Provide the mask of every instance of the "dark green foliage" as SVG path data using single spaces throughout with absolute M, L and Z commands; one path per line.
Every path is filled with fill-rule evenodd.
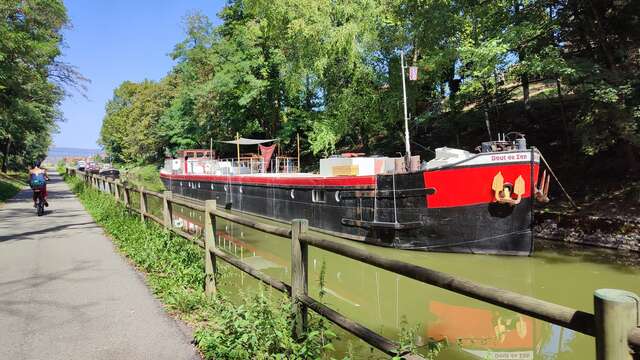
M 413 152 L 427 159 L 438 146 L 462 146 L 469 150 L 487 138 L 488 125 L 494 133 L 526 129 L 533 138 L 539 134 L 554 148 L 542 151 L 564 151 L 565 158 L 591 156 L 608 151 L 623 152 L 630 167 L 639 171 L 638 149 L 640 145 L 640 73 L 639 2 L 630 0 L 591 2 L 573 0 L 425 1 L 419 0 L 279 1 L 235 0 L 229 2 L 218 15 L 223 23 L 215 26 L 201 13 L 190 14 L 185 21 L 187 36 L 170 55 L 179 63 L 160 83 L 122 84 L 111 103 L 119 103 L 124 88 L 145 86 L 151 93 L 134 92 L 127 96 L 122 113 L 106 112 L 101 141 L 118 159 L 138 162 L 159 161 L 163 156 L 184 148 L 209 148 L 209 142 L 233 138 L 237 132 L 246 137 L 279 137 L 283 152 L 295 155 L 295 135 L 301 133 L 303 154 L 308 158 L 348 150 L 392 155 L 403 150 L 399 51 L 404 49 L 408 63 L 419 68 L 418 80 L 409 82 L 407 91 L 411 130 L 416 141 L 428 146 L 413 145 Z M 535 99 L 540 106 L 553 108 L 551 122 L 559 124 L 551 139 L 533 110 Z M 522 111 L 507 118 L 502 109 L 515 102 Z M 235 148 L 214 142 L 214 147 L 224 155 L 233 155 Z M 566 108 L 566 104 L 580 102 L 579 112 Z M 138 133 L 151 137 L 144 141 L 133 141 L 128 138 L 142 139 Z
M 61 116 L 58 106 L 64 94 L 64 85 L 78 85 L 83 79 L 73 67 L 58 60 L 61 54 L 62 30 L 68 20 L 63 2 L 59 0 L 3 0 L 0 4 L 0 73 L 0 149 L 3 172 L 8 168 L 22 169 L 38 159 L 42 160 L 46 155 L 51 139 L 51 134 L 56 128 L 56 122 Z

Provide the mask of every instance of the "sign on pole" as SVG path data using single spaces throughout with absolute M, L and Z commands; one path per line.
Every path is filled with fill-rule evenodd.
M 418 78 L 418 67 L 416 66 L 410 66 L 409 69 L 409 80 L 414 81 L 416 81 Z

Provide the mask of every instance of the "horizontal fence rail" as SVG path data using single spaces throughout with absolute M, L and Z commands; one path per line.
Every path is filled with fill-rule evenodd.
M 357 248 L 334 242 L 309 234 L 301 235 L 301 241 L 313 246 L 356 260 L 360 261 L 421 282 L 502 307 L 577 331 L 587 335 L 594 336 L 594 315 L 510 291 L 480 284 L 452 275 L 396 260 L 382 257 Z
M 623 360 L 640 354 L 640 312 L 637 307 L 640 299 L 634 294 L 619 290 L 603 289 L 596 291 L 594 298 L 595 314 L 585 312 L 511 291 L 481 284 L 453 275 L 397 260 L 383 257 L 354 247 L 331 241 L 307 232 L 308 224 L 306 220 L 293 220 L 290 228 L 262 223 L 217 209 L 215 200 L 207 200 L 204 206 L 193 200 L 175 195 L 168 191 L 163 193 L 130 187 L 116 180 L 67 168 L 67 174 L 78 176 L 95 187 L 112 193 L 117 202 L 124 203 L 125 207 L 140 214 L 141 220 L 150 219 L 162 225 L 170 231 L 195 243 L 205 249 L 206 292 L 212 294 L 216 292 L 215 284 L 216 258 L 221 259 L 258 280 L 292 297 L 293 301 L 294 335 L 301 337 L 306 328 L 307 307 L 385 353 L 392 355 L 398 354 L 398 344 L 391 340 L 348 318 L 309 296 L 307 292 L 307 246 L 312 246 L 398 274 L 417 281 L 511 310 L 594 337 L 596 341 L 596 360 Z M 287 284 L 252 267 L 241 260 L 218 249 L 215 244 L 216 217 L 270 234 L 291 239 L 291 284 Z M 204 241 L 181 229 L 173 226 L 173 204 L 205 213 Z M 147 207 L 147 196 L 153 196 L 163 201 L 163 219 L 150 213 Z M 139 208 L 131 206 L 131 196 L 139 194 Z M 401 354 L 406 359 L 423 359 L 420 355 Z
M 640 328 L 635 328 L 630 332 L 628 341 L 631 346 L 635 349 L 636 353 L 640 353 Z

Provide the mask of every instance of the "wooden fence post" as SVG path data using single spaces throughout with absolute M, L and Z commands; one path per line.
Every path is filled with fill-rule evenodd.
M 164 225 L 166 229 L 170 229 L 173 227 L 172 222 L 172 206 L 171 202 L 172 196 L 172 192 L 170 191 L 164 191 L 162 201 L 163 199 L 163 215 Z
M 114 191 L 114 195 L 116 203 L 120 202 L 120 197 L 119 184 L 119 180 L 114 180 L 114 187 L 115 185 Z
M 291 227 L 291 289 L 292 313 L 294 318 L 293 331 L 294 338 L 298 339 L 302 338 L 307 329 L 307 307 L 298 300 L 299 295 L 307 295 L 308 291 L 307 265 L 308 261 L 308 247 L 306 243 L 302 243 L 299 239 L 300 235 L 308 230 L 308 220 L 304 219 L 293 219 Z
M 145 217 L 147 210 L 146 199 L 144 191 L 144 187 L 140 187 L 139 189 L 140 199 L 140 217 L 142 222 L 145 222 Z
M 595 322 L 596 356 L 597 360 L 631 360 L 628 338 L 630 331 L 639 325 L 640 319 L 639 309 L 640 299 L 638 296 L 631 292 L 615 289 L 597 289 L 594 294 L 594 312 Z
M 130 204 L 130 194 L 129 189 L 126 184 L 123 185 L 124 199 L 124 204 L 126 208 L 129 212 L 129 214 L 131 210 L 130 209 L 131 205 Z
M 215 295 L 217 291 L 215 278 L 216 266 L 216 258 L 214 254 L 212 254 L 211 249 L 215 247 L 216 225 L 216 218 L 213 213 L 216 209 L 216 200 L 205 200 L 205 215 L 204 213 L 205 227 L 205 294 L 210 295 Z

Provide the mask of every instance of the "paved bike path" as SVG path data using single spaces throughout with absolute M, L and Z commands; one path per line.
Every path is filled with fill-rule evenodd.
M 191 343 L 191 335 L 186 327 L 168 316 L 146 286 L 142 277 L 115 250 L 111 242 L 95 223 L 58 175 L 54 174 L 48 188 L 50 205 L 45 216 L 37 217 L 30 198 L 30 190 L 23 191 L 0 208 L 0 359 L 24 360 L 85 359 L 172 359 L 201 359 Z

